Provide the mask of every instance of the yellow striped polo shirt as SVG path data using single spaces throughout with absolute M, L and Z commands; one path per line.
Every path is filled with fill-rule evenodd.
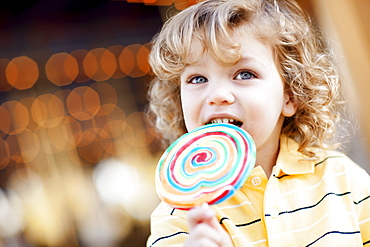
M 220 223 L 230 235 L 236 247 L 254 246 L 259 247 L 265 246 L 278 247 L 301 246 L 333 246 L 337 247 L 370 246 L 370 177 L 365 171 L 344 155 L 335 151 L 321 151 L 318 160 L 304 160 L 302 155 L 297 152 L 298 144 L 292 139 L 282 136 L 280 140 L 280 153 L 269 180 L 260 166 L 255 167 L 250 177 L 240 190 L 235 193 L 233 197 L 217 205 L 212 205 L 211 208 L 215 211 Z M 187 218 L 187 211 L 172 208 L 162 202 L 151 215 L 151 235 L 147 242 L 147 247 L 174 246 L 183 246 L 185 240 L 188 235 Z

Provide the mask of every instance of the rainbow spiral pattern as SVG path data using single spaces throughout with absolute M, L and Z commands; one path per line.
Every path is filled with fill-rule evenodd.
M 176 208 L 187 209 L 200 205 L 205 202 L 209 204 L 217 204 L 229 198 L 244 184 L 255 165 L 256 155 L 256 148 L 253 140 L 247 132 L 236 126 L 229 124 L 211 124 L 202 126 L 182 136 L 169 146 L 160 159 L 157 166 L 155 177 L 155 181 L 157 193 L 161 200 L 170 205 Z

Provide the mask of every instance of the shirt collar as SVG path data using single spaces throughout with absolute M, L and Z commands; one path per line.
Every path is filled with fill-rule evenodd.
M 280 140 L 280 149 L 276 164 L 276 165 L 273 169 L 273 173 L 275 176 L 290 175 L 304 174 L 313 173 L 315 168 L 315 163 L 316 159 L 310 159 L 305 156 L 298 151 L 298 144 L 294 139 L 289 138 L 285 135 L 281 135 Z

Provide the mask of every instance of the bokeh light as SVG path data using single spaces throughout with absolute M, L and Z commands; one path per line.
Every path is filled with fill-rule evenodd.
M 86 86 L 82 86 L 74 89 L 71 91 L 66 100 L 66 103 L 69 114 L 76 119 L 81 121 L 91 119 L 95 116 L 100 109 L 100 98 L 97 92 L 91 88 Z
M 39 138 L 35 133 L 28 130 L 26 130 L 17 136 L 20 153 L 20 155 L 22 159 L 22 161 L 18 161 L 20 164 L 20 162 L 29 163 L 33 161 L 38 153 L 39 153 L 40 147 L 40 143 Z
M 49 128 L 57 126 L 61 123 L 62 119 L 67 115 L 64 109 L 64 104 L 60 98 L 53 94 L 45 94 L 37 97 L 31 106 L 31 112 L 33 120 L 41 127 L 45 128 Z
M 150 66 L 148 62 L 148 58 L 150 51 L 146 46 L 141 46 L 137 52 L 136 55 L 137 67 L 145 74 L 149 73 L 150 69 Z
M 9 150 L 7 153 L 8 157 L 10 158 L 9 163 L 12 159 L 15 163 L 23 163 L 23 159 L 20 148 L 19 147 L 20 144 L 19 144 L 17 135 L 9 135 L 6 139 L 7 144 L 9 148 Z
M 108 80 L 112 78 L 118 79 L 128 76 L 135 78 L 141 77 L 150 74 L 150 67 L 148 62 L 149 48 L 149 44 L 133 44 L 125 47 L 121 45 L 117 45 L 106 48 L 96 48 L 89 51 L 84 49 L 75 50 L 69 53 L 63 52 L 52 54 L 45 64 L 45 77 L 52 83 L 58 86 L 67 86 L 74 82 L 81 83 L 91 80 L 99 82 Z M 0 91 L 8 91 L 12 88 L 23 90 L 31 88 L 36 82 L 40 75 L 38 64 L 31 58 L 27 56 L 20 56 L 9 61 L 8 59 L 0 59 Z
M 88 76 L 87 76 L 84 69 L 85 66 L 84 65 L 85 57 L 88 53 L 88 51 L 84 49 L 78 49 L 80 50 L 75 50 L 71 52 L 70 51 L 70 55 L 74 57 L 76 59 L 78 66 L 79 70 L 78 71 L 77 77 L 75 78 L 75 82 L 80 83 L 86 82 L 90 80 L 92 78 Z
M 10 158 L 9 154 L 10 150 L 8 142 L 2 138 L 0 138 L 0 169 L 3 169 L 9 164 Z
M 3 103 L 0 107 L 0 113 L 2 117 L 2 121 L 0 121 L 0 130 L 7 134 L 11 135 L 15 135 L 20 133 L 24 131 L 26 129 L 29 122 L 29 113 L 27 108 L 21 103 L 17 101 L 13 100 Z
M 114 55 L 115 59 L 115 65 L 116 69 L 113 75 L 112 74 L 112 78 L 119 79 L 117 78 L 122 78 L 128 75 L 122 71 L 119 64 L 119 57 L 124 48 L 124 46 L 122 45 L 115 45 L 107 48 L 107 50 L 108 50 Z
M 9 91 L 12 87 L 8 82 L 6 76 L 6 68 L 9 63 L 9 61 L 10 60 L 2 58 L 4 59 L 0 59 L 0 92 Z
M 79 70 L 77 60 L 71 55 L 65 52 L 57 53 L 52 55 L 47 62 L 45 66 L 45 72 L 48 79 L 53 83 L 59 86 L 62 86 L 70 84 L 75 80 L 78 74 Z
M 97 48 L 88 52 L 85 57 L 83 61 L 83 67 L 85 72 L 88 77 L 96 81 L 103 81 L 111 78 L 115 71 L 117 67 L 116 63 L 116 59 L 113 53 L 108 50 L 104 48 Z
M 132 93 L 130 87 L 114 84 L 110 80 L 123 80 L 119 83 L 130 83 L 130 78 L 138 79 L 151 74 L 148 59 L 151 45 L 135 43 L 127 46 L 119 45 L 89 49 L 81 49 L 51 54 L 45 61 L 44 65 L 29 56 L 21 56 L 10 59 L 0 59 L 0 92 L 7 92 L 16 89 L 25 92 L 23 97 L 6 100 L 0 105 L 0 170 L 13 170 L 7 174 L 8 180 L 1 185 L 12 187 L 22 202 L 23 215 L 17 213 L 12 220 L 15 227 L 4 230 L 0 223 L 0 238 L 20 234 L 27 228 L 25 237 L 30 244 L 48 246 L 66 246 L 73 227 L 78 227 L 80 241 L 91 246 L 98 243 L 102 243 L 110 245 L 122 240 L 131 233 L 134 222 L 147 221 L 158 200 L 152 185 L 144 180 L 134 166 L 126 165 L 126 170 L 112 170 L 115 176 L 105 174 L 98 187 L 102 190 L 102 183 L 109 181 L 117 186 L 120 180 L 129 177 L 132 184 L 136 184 L 136 190 L 119 195 L 120 189 L 109 193 L 121 201 L 114 203 L 101 194 L 84 200 L 82 194 L 88 191 L 94 195 L 93 189 L 85 182 L 80 184 L 83 188 L 78 192 L 65 186 L 65 180 L 69 177 L 82 180 L 76 168 L 85 169 L 109 160 L 113 157 L 134 156 L 138 152 L 140 159 L 150 159 L 150 155 L 143 155 L 156 137 L 156 132 L 145 122 L 145 112 L 133 110 L 135 98 L 131 96 L 123 99 L 118 98 L 123 87 L 127 96 Z M 88 209 L 92 205 L 96 205 L 98 199 L 104 202 L 104 210 Z M 66 211 L 73 212 L 74 223 L 68 223 L 70 218 L 61 218 Z M 40 90 L 37 84 L 41 77 L 43 86 L 56 88 L 51 91 Z M 8 198 L 2 199 L 0 194 L 0 209 L 3 202 L 5 212 L 10 212 L 6 207 Z M 139 205 L 138 196 L 146 198 L 147 203 Z M 129 115 L 122 106 L 122 102 L 128 103 Z M 25 166 L 32 167 L 34 170 L 20 168 Z M 73 175 L 64 172 L 74 170 Z M 58 195 L 58 199 L 54 199 L 54 195 Z M 118 218 L 116 212 L 121 212 Z M 75 183 L 70 181 L 69 186 Z
M 27 127 L 28 130 L 35 131 L 40 129 L 40 125 L 36 122 L 35 121 L 32 115 L 32 106 L 36 100 L 37 99 L 37 95 L 36 97 L 25 97 L 19 100 L 20 103 L 26 107 L 29 113 L 29 121 Z
M 24 226 L 23 213 L 21 205 L 21 201 L 17 194 L 10 190 L 6 195 L 1 189 L 0 191 L 0 238 L 2 239 L 11 238 L 16 236 L 22 232 Z
M 155 192 L 152 186 L 147 183 L 138 169 L 128 163 L 113 159 L 108 159 L 99 163 L 93 174 L 94 183 L 102 200 L 109 204 L 123 206 L 130 215 L 139 220 L 143 220 L 149 217 L 148 212 L 151 212 L 155 208 L 152 206 L 158 204 L 158 198 L 155 197 Z M 152 203 L 146 204 L 141 203 L 141 198 L 146 198 L 153 201 Z M 121 188 L 125 188 L 122 192 Z
M 140 176 L 137 170 L 132 166 L 121 162 L 117 160 L 107 160 L 100 163 L 94 173 L 94 181 L 98 191 L 103 200 L 110 204 L 115 204 L 124 205 L 127 203 L 135 203 L 137 199 L 137 194 L 140 187 L 141 181 Z M 125 188 L 123 194 L 121 188 Z
M 122 1 L 126 1 L 130 3 L 143 3 L 147 5 L 164 6 L 170 6 L 174 4 L 177 10 L 182 10 L 196 3 L 198 1 L 196 0 L 120 0 Z M 116 1 L 120 1 L 118 0 L 113 0 Z
M 66 124 L 62 124 L 60 125 L 55 127 L 49 128 L 47 130 L 48 139 L 50 143 L 56 150 L 55 152 L 59 152 L 68 150 L 72 150 L 76 148 L 76 146 L 73 137 L 74 137 L 70 130 L 68 125 Z
M 126 121 L 129 126 L 131 126 L 132 132 L 130 133 L 126 133 L 125 137 L 133 146 L 137 147 L 141 147 L 149 145 L 153 140 L 155 138 L 150 134 L 152 130 L 149 130 L 145 124 L 145 113 L 141 112 L 134 112 L 127 117 Z
M 6 71 L 6 76 L 8 83 L 17 89 L 22 90 L 31 88 L 35 84 L 38 79 L 39 75 L 39 69 L 37 64 L 34 60 L 27 56 L 21 56 L 12 59 L 7 66 Z
M 0 116 L 2 116 L 2 121 L 0 121 L 0 130 L 6 134 L 10 134 L 12 131 L 11 132 L 12 126 L 12 121 L 10 112 L 8 108 L 9 103 L 5 103 L 1 105 L 0 106 Z
M 117 101 L 118 103 L 116 88 L 115 90 L 112 86 L 105 82 L 98 82 L 96 83 L 90 85 L 90 86 L 94 91 L 99 93 L 100 105 L 99 111 L 98 111 L 96 115 L 98 116 L 102 116 L 110 114 L 117 106 Z
M 15 243 L 19 246 L 82 246 L 130 246 L 125 243 L 145 242 L 148 235 L 148 221 L 151 213 L 159 201 L 154 190 L 152 176 L 158 154 L 150 147 L 157 136 L 145 119 L 145 89 L 152 76 L 148 62 L 150 49 L 149 38 L 128 36 L 123 33 L 108 42 L 96 42 L 92 39 L 80 46 L 83 39 L 74 33 L 72 43 L 64 42 L 67 33 L 78 28 L 66 23 L 41 22 L 35 21 L 20 29 L 20 37 L 24 30 L 32 36 L 25 40 L 25 50 L 9 44 L 9 49 L 0 59 L 0 182 L 3 189 L 0 194 L 0 221 L 0 247 Z M 164 1 L 146 0 L 142 6 L 155 4 L 166 6 L 175 4 L 172 0 Z M 59 32 L 42 33 L 43 28 L 55 25 Z M 102 163 L 117 162 L 120 166 L 108 166 L 102 174 Z M 126 23 L 116 22 L 120 31 L 127 27 Z M 109 28 L 105 28 L 102 37 L 111 35 Z M 110 185 L 114 188 L 107 196 L 104 192 Z M 109 23 L 115 18 L 114 14 L 103 21 Z M 86 35 L 93 29 L 85 29 Z M 139 21 L 145 23 L 145 17 Z
M 101 160 L 103 160 L 109 157 L 112 152 L 111 140 L 102 138 L 103 137 L 99 135 L 100 130 L 88 130 L 83 132 L 83 138 L 86 140 L 91 139 L 91 141 L 88 146 L 78 146 L 77 149 L 80 156 L 82 158 L 90 164 L 95 164 Z
M 115 55 L 113 53 L 106 49 L 102 48 L 100 48 L 101 50 L 99 51 L 103 52 L 100 57 L 100 61 L 101 73 L 104 73 L 107 78 L 108 79 L 104 79 L 103 80 L 104 76 L 103 74 L 97 81 L 101 81 L 106 80 L 111 78 L 115 72 L 117 68 L 117 64 Z
M 127 75 L 131 75 L 131 71 L 134 69 L 135 65 L 135 57 L 133 51 L 129 48 L 131 47 L 125 47 L 119 56 L 119 63 L 121 71 L 125 73 Z

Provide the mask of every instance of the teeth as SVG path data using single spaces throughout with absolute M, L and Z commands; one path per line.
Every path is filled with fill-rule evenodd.
M 217 118 L 219 119 L 213 119 L 212 118 L 211 123 L 232 123 L 236 121 L 234 119 L 224 118 L 220 119 L 222 118 Z

